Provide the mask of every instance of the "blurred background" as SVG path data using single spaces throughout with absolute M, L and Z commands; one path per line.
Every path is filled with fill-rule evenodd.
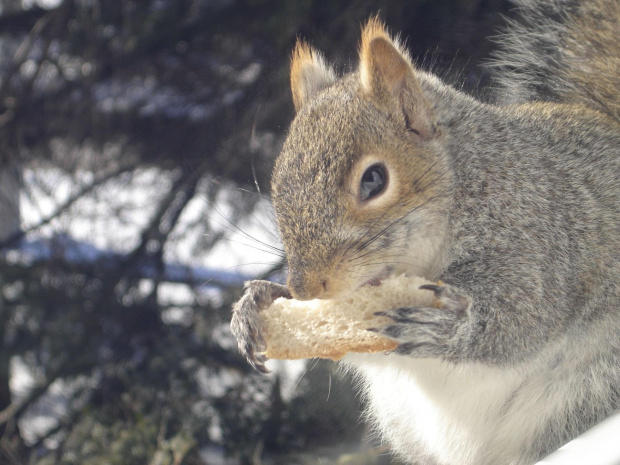
M 283 281 L 286 272 L 269 203 L 269 173 L 294 113 L 288 83 L 289 54 L 298 35 L 311 41 L 343 73 L 356 68 L 360 24 L 377 11 L 395 33 L 400 31 L 420 67 L 432 71 L 467 91 L 485 98 L 489 78 L 481 65 L 493 51 L 488 37 L 497 34 L 511 6 L 504 0 L 319 1 L 199 0 L 0 0 L 0 464 L 254 465 L 265 464 L 396 464 L 366 426 L 352 382 L 331 362 L 272 363 L 273 375 L 259 375 L 240 357 L 228 328 L 231 305 L 241 294 L 243 280 L 261 277 Z

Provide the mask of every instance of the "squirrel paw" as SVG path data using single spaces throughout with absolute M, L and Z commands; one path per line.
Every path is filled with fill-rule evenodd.
M 243 296 L 233 307 L 233 313 L 231 323 L 231 332 L 236 339 L 241 353 L 248 361 L 250 365 L 258 371 L 265 373 L 269 372 L 264 364 L 267 359 L 260 353 L 266 351 L 266 345 L 263 335 L 263 326 L 259 312 L 267 308 L 276 299 L 280 297 L 291 298 L 291 294 L 285 286 L 267 281 L 254 280 L 245 283 L 245 291 Z
M 419 288 L 432 291 L 439 304 L 438 308 L 432 307 L 402 307 L 375 313 L 375 315 L 386 316 L 392 319 L 394 323 L 380 328 L 369 328 L 369 330 L 383 335 L 395 340 L 401 344 L 393 352 L 403 355 L 408 355 L 416 357 L 432 357 L 444 355 L 449 352 L 450 342 L 455 335 L 462 322 L 468 318 L 469 311 L 471 304 L 471 299 L 452 286 L 424 285 Z

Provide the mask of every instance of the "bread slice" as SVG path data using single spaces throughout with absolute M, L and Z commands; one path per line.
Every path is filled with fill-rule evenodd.
M 325 358 L 339 360 L 349 352 L 368 353 L 394 350 L 398 344 L 393 340 L 367 330 L 368 328 L 385 326 L 393 321 L 388 317 L 373 315 L 377 312 L 405 306 L 439 306 L 432 291 L 418 289 L 422 284 L 434 284 L 422 278 L 416 277 L 397 276 L 386 279 L 378 286 L 364 286 L 347 296 L 339 299 L 302 301 L 280 298 L 260 314 L 265 330 L 264 336 L 267 344 L 266 357 L 276 359 Z

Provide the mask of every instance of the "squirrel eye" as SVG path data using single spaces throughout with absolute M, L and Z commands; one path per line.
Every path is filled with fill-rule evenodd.
M 384 166 L 380 164 L 375 164 L 368 167 L 361 178 L 360 191 L 360 196 L 362 201 L 370 199 L 383 191 L 387 183 L 387 174 Z

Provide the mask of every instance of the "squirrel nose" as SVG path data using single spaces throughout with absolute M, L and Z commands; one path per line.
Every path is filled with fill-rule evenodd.
M 297 300 L 308 300 L 324 298 L 328 290 L 328 281 L 325 277 L 307 276 L 300 276 L 294 273 L 289 273 L 287 284 L 287 286 L 293 297 Z

